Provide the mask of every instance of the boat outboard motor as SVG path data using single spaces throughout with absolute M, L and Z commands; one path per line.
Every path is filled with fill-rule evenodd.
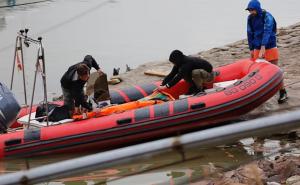
M 0 82 L 0 133 L 6 133 L 8 128 L 13 124 L 17 117 L 20 111 L 20 107 L 21 108 L 19 104 L 16 100 L 13 94 L 5 85 Z

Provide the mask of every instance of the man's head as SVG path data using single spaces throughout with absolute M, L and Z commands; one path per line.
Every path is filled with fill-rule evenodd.
M 247 8 L 246 8 L 252 16 L 255 16 L 262 13 L 262 11 L 260 3 L 258 0 L 251 0 L 248 4 Z
M 87 81 L 89 78 L 89 71 L 90 71 L 89 67 L 85 64 L 78 64 L 77 69 L 77 73 L 80 80 Z
M 172 51 L 169 57 L 169 61 L 173 63 L 175 65 L 180 65 L 182 62 L 182 60 L 184 56 L 182 52 L 178 50 L 173 50 L 175 51 Z

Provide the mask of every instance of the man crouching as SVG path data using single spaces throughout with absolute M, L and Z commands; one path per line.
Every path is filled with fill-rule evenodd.
M 90 71 L 91 67 L 95 68 L 101 75 L 103 73 L 102 72 L 93 57 L 89 55 L 87 55 L 82 62 L 76 64 L 71 66 L 64 74 L 61 79 L 61 84 L 63 95 L 64 101 L 64 105 L 66 105 L 70 111 L 70 115 L 77 114 L 81 114 L 79 113 L 84 112 L 92 110 L 92 107 L 87 103 L 84 92 L 84 86 L 85 84 L 88 80 L 90 75 Z

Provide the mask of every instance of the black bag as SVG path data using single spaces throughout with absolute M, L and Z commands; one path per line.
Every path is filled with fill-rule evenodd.
M 49 121 L 55 122 L 66 119 L 70 119 L 71 118 L 70 113 L 68 107 L 69 106 L 62 105 L 64 106 L 59 106 L 55 107 L 49 116 Z
M 71 118 L 69 112 L 68 107 L 64 105 L 62 106 L 56 104 L 50 103 L 48 103 L 48 120 L 54 122 L 61 121 L 59 120 L 67 119 Z M 41 122 L 46 121 L 46 104 L 42 103 L 37 107 L 36 112 L 35 118 L 38 118 L 37 121 Z

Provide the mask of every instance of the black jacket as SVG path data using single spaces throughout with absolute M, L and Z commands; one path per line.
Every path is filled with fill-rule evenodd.
M 86 82 L 79 79 L 74 79 L 74 75 L 75 76 L 77 72 L 77 68 L 78 64 L 84 63 L 85 64 L 91 69 L 92 67 L 96 69 L 96 70 L 100 69 L 99 66 L 93 57 L 89 55 L 86 55 L 83 61 L 74 65 L 70 66 L 68 70 L 65 72 L 60 81 L 63 88 L 69 90 L 73 99 L 75 100 L 75 105 L 77 108 L 80 104 L 81 105 L 86 108 L 89 108 L 87 103 L 84 99 L 84 93 L 83 89 Z
M 162 83 L 162 85 L 167 85 L 169 88 L 173 86 L 178 83 L 181 79 L 183 79 L 192 85 L 194 85 L 194 83 L 192 80 L 192 71 L 195 69 L 202 69 L 210 73 L 212 72 L 213 68 L 211 64 L 207 61 L 203 59 L 195 57 L 189 56 L 183 56 L 183 59 L 179 62 L 176 63 L 173 67 L 171 71 L 164 79 Z

